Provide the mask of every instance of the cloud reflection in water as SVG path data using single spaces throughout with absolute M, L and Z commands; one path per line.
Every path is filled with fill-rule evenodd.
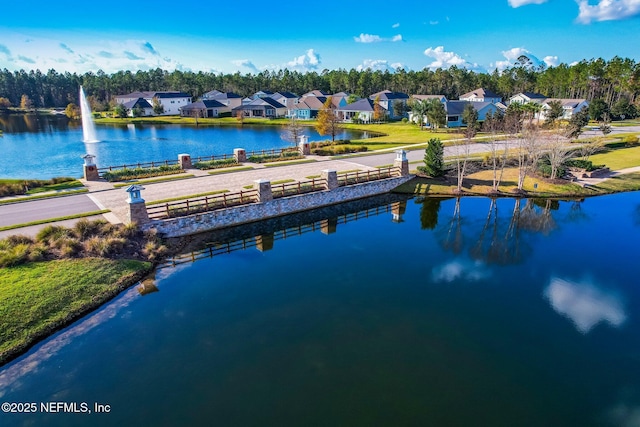
M 555 311 L 572 320 L 579 332 L 586 334 L 600 322 L 608 322 L 611 326 L 619 327 L 625 322 L 627 317 L 620 297 L 616 292 L 602 290 L 590 283 L 579 283 L 566 280 L 556 277 L 552 277 L 549 286 L 544 290 L 543 294 L 549 301 Z

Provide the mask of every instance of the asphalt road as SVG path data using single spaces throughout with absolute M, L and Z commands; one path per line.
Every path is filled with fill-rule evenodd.
M 54 198 L 50 198 L 27 202 L 4 205 L 0 205 L 0 227 L 16 224 L 26 223 L 45 219 L 62 217 L 77 214 L 100 210 L 101 208 L 96 205 L 86 194 Z

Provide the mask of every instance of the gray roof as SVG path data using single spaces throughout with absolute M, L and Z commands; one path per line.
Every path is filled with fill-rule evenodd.
M 223 99 L 242 98 L 241 96 L 233 92 L 221 92 L 216 90 L 205 93 L 203 96 L 203 99 L 219 99 L 217 100 Z
M 116 98 L 152 98 L 156 97 L 161 98 L 179 98 L 186 97 L 190 98 L 190 95 L 183 92 L 177 91 L 137 91 L 139 92 L 134 92 L 124 95 L 117 95 Z
M 298 98 L 298 96 L 290 92 L 286 91 L 280 91 L 273 94 L 273 97 L 275 97 L 279 96 L 287 98 L 292 99 Z
M 139 108 L 153 108 L 151 104 L 143 98 L 138 98 L 138 99 L 121 104 L 128 109 Z
M 501 98 L 499 95 L 489 90 L 483 88 L 479 88 L 467 93 L 460 96 L 460 99 L 465 98 L 471 97 L 473 96 L 481 98 Z
M 202 100 L 192 103 L 188 104 L 180 108 L 184 111 L 195 110 L 200 110 L 212 108 L 225 108 L 225 105 L 216 100 Z
M 368 98 L 364 98 L 347 105 L 343 107 L 338 108 L 339 111 L 355 111 L 374 112 L 374 101 Z M 386 108 L 380 106 L 385 112 Z
M 547 97 L 543 95 L 538 93 L 528 92 L 522 92 L 521 94 L 531 99 L 546 99 Z
M 394 92 L 387 90 L 370 95 L 372 96 L 368 97 L 375 100 L 376 97 L 379 97 L 380 100 L 386 100 L 405 99 L 409 99 L 409 95 L 399 92 Z
M 452 101 L 446 101 L 444 104 L 447 115 L 462 115 L 464 110 L 466 106 L 470 104 L 474 107 L 477 112 L 491 105 L 496 105 L 490 102 L 480 102 L 457 100 Z
M 268 97 L 263 98 L 258 98 L 233 109 L 235 111 L 245 109 L 249 109 L 257 107 L 263 107 L 265 108 L 270 106 L 277 109 L 280 108 L 285 108 L 287 107 L 278 102 Z

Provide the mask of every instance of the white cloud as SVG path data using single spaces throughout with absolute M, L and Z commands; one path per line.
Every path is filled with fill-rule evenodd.
M 362 64 L 359 65 L 355 68 L 359 71 L 370 69 L 374 71 L 392 71 L 396 70 L 390 65 L 387 60 L 377 59 L 379 60 L 365 59 Z
M 591 5 L 588 0 L 579 0 L 579 14 L 577 18 L 577 22 L 588 24 L 595 21 L 619 20 L 629 18 L 634 16 L 640 14 L 640 0 L 601 0 L 595 5 Z
M 473 66 L 460 56 L 452 52 L 445 52 L 443 46 L 439 46 L 435 48 L 430 47 L 425 50 L 424 53 L 427 56 L 434 59 L 432 63 L 427 66 L 430 68 L 448 68 L 453 65 L 471 68 Z
M 249 69 L 254 72 L 259 73 L 260 71 L 250 60 L 246 59 L 239 59 L 237 60 L 232 60 L 231 63 L 238 67 L 244 67 Z
M 514 8 L 517 8 L 525 5 L 532 4 L 540 4 L 544 3 L 549 0 L 508 0 L 509 5 Z
M 439 23 L 439 21 L 429 21 L 429 24 L 432 25 L 438 25 Z
M 396 42 L 403 41 L 402 34 L 397 34 L 390 38 L 383 38 L 378 35 L 374 35 L 361 33 L 358 37 L 354 37 L 354 41 L 361 43 L 366 43 L 391 42 Z
M 475 262 L 466 260 L 454 260 L 432 270 L 432 277 L 435 282 L 445 282 L 450 283 L 457 280 L 472 281 L 479 281 L 487 278 L 491 276 L 491 272 L 487 269 L 483 263 L 476 261 Z
M 554 67 L 558 65 L 558 56 L 545 56 L 543 59 L 546 65 L 551 67 L 552 66 Z
M 306 53 L 295 58 L 291 61 L 286 64 L 289 68 L 301 69 L 303 70 L 316 69 L 320 63 L 320 55 L 315 52 L 314 49 L 309 49 Z
M 586 334 L 601 321 L 617 327 L 626 322 L 627 316 L 619 295 L 610 291 L 604 291 L 589 282 L 579 283 L 566 280 L 553 276 L 549 285 L 544 291 L 544 295 L 549 301 L 556 312 L 572 320 L 579 332 Z
M 74 52 L 71 48 L 64 43 L 60 43 L 59 45 L 61 48 L 69 53 L 73 54 Z
M 529 61 L 525 65 L 536 68 L 546 64 L 546 58 L 552 59 L 555 58 L 556 62 L 558 57 L 553 57 L 549 56 L 545 58 L 545 61 L 542 61 L 526 49 L 521 47 L 517 47 L 502 52 L 502 55 L 507 59 L 504 61 L 496 61 L 495 66 L 498 70 L 502 70 L 506 68 L 514 66 L 516 63 L 520 63 L 519 59 L 526 57 Z
M 11 56 L 11 53 L 9 49 L 4 45 L 0 44 L 0 53 L 2 53 L 9 57 Z
M 400 23 L 396 23 L 392 25 L 392 28 L 398 28 L 400 25 Z

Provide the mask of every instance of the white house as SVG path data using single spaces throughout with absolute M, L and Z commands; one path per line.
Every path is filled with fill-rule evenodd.
M 514 103 L 526 104 L 529 103 L 536 103 L 540 104 L 544 102 L 547 98 L 547 97 L 541 94 L 530 92 L 522 92 L 512 96 L 509 100 L 509 104 Z
M 483 88 L 479 88 L 467 93 L 460 96 L 459 100 L 474 102 L 481 102 L 498 103 L 502 102 L 502 98 L 497 94 L 489 90 Z
M 374 101 L 371 99 L 364 98 L 349 104 L 339 107 L 335 110 L 336 114 L 340 120 L 347 122 L 358 121 L 365 123 L 372 123 L 375 109 Z M 383 107 L 381 107 L 383 116 L 388 116 L 388 111 Z
M 281 91 L 275 93 L 270 96 L 270 98 L 287 107 L 287 109 L 291 109 L 297 104 L 299 100 L 298 96 L 290 92 L 285 91 Z
M 399 119 L 406 116 L 406 114 L 400 114 L 396 115 L 395 106 L 399 102 L 402 106 L 403 110 L 406 110 L 407 101 L 409 100 L 409 96 L 407 94 L 386 90 L 370 95 L 368 98 L 375 101 L 377 98 L 379 103 L 388 113 L 389 118 L 394 119 Z
M 115 99 L 118 104 L 126 104 L 132 101 L 136 101 L 141 98 L 148 102 L 152 106 L 154 98 L 157 99 L 164 108 L 164 112 L 160 115 L 180 115 L 180 108 L 190 103 L 191 103 L 191 96 L 183 92 L 173 91 L 144 91 L 142 92 L 134 92 L 129 94 L 116 96 Z
M 589 107 L 589 102 L 585 99 L 566 99 L 546 98 L 542 104 L 542 108 L 540 114 L 540 119 L 546 119 L 546 114 L 550 108 L 549 104 L 555 101 L 560 102 L 563 108 L 563 114 L 562 119 L 570 119 L 576 113 L 584 109 Z

